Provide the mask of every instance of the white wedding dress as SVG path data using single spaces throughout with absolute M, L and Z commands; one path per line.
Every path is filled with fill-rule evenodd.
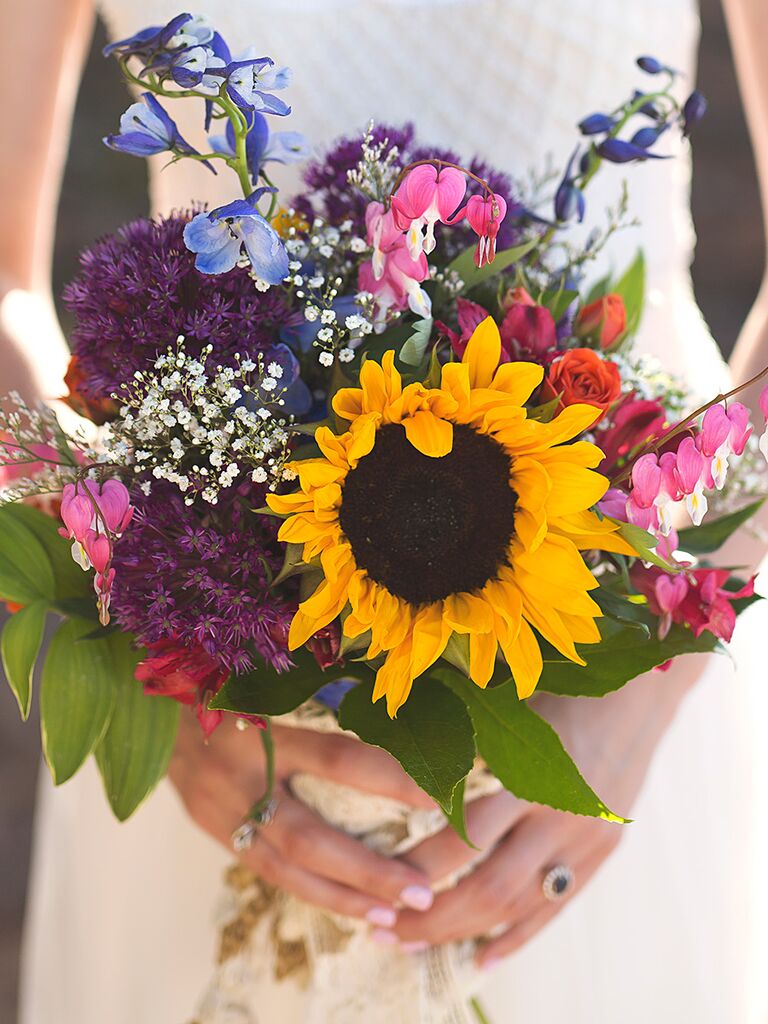
M 689 698 L 663 741 L 621 847 L 582 894 L 537 938 L 488 977 L 482 998 L 493 1024 L 680 1024 L 757 1024 L 768 1019 L 757 984 L 761 971 L 759 844 L 753 826 L 753 782 L 765 768 L 753 756 L 766 703 L 757 693 L 761 675 L 757 653 L 768 622 L 764 609 L 752 610 L 736 644 L 739 678 L 722 658 Z M 370 120 L 416 123 L 423 140 L 482 157 L 517 176 L 542 165 L 550 153 L 561 166 L 576 143 L 575 124 L 583 115 L 612 107 L 637 86 L 653 86 L 634 66 L 634 57 L 647 52 L 686 72 L 680 88 L 691 85 L 699 24 L 692 0 L 208 0 L 207 12 L 235 51 L 250 44 L 295 69 L 288 97 L 295 113 L 278 124 L 303 130 L 318 147 Z M 42 782 L 26 944 L 22 1024 L 188 1024 L 212 973 L 220 879 L 231 858 L 189 821 L 166 783 L 126 826 L 113 822 L 94 770 L 87 770 L 58 792 Z M 642 345 L 704 396 L 716 392 L 725 367 L 694 303 L 689 274 L 694 240 L 688 207 L 690 168 L 686 155 L 629 169 L 632 209 L 643 225 L 615 236 L 603 263 L 620 270 L 642 245 L 648 260 L 648 305 L 641 331 Z M 235 181 L 187 161 L 160 173 L 160 157 L 151 167 L 151 207 L 163 212 L 197 198 L 217 202 L 235 197 Z M 220 1021 L 296 1024 L 319 1019 L 308 994 L 268 985 L 256 994 L 254 1016 L 221 1016 Z M 113 39 L 178 14 L 180 0 L 104 0 L 103 12 Z M 618 194 L 624 170 L 609 166 L 588 193 L 589 217 L 598 218 Z M 369 982 L 367 1006 L 356 1020 L 407 1022 L 391 1008 L 392 991 Z M 192 104 L 177 105 L 181 132 L 194 144 L 201 112 Z M 296 183 L 294 169 L 284 169 L 283 182 Z M 668 150 L 681 148 L 677 138 L 667 138 Z

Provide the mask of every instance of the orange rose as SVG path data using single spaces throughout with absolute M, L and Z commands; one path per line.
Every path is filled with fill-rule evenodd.
M 605 411 L 619 398 L 621 391 L 621 379 L 618 366 L 592 349 L 577 348 L 568 350 L 551 364 L 543 389 L 543 396 L 545 401 L 560 397 L 559 409 L 578 403 L 590 404 Z
M 627 317 L 625 305 L 621 296 L 615 293 L 610 293 L 581 308 L 576 321 L 575 332 L 579 338 L 594 337 L 599 343 L 602 349 L 608 348 L 626 331 Z
M 115 418 L 117 411 L 117 404 L 109 398 L 95 398 L 88 395 L 85 389 L 83 375 L 78 363 L 78 356 L 72 356 L 70 360 L 64 381 L 69 390 L 69 395 L 62 396 L 61 400 L 80 415 L 90 420 L 97 425 L 102 425 Z

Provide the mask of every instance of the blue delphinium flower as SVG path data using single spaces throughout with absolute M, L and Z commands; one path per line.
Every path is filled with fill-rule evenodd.
M 288 164 L 301 162 L 309 158 L 311 151 L 308 141 L 302 133 L 293 131 L 270 132 L 266 118 L 254 110 L 250 115 L 252 122 L 246 137 L 246 154 L 248 166 L 253 180 L 257 179 L 262 166 L 268 162 Z M 229 156 L 235 156 L 235 134 L 231 121 L 227 123 L 225 135 L 210 137 L 209 141 L 213 151 Z
M 184 12 L 176 16 L 164 26 L 154 26 L 143 29 L 128 38 L 107 45 L 103 51 L 104 56 L 116 55 L 122 57 L 136 56 L 142 58 L 150 57 L 162 51 L 178 49 L 207 43 L 213 38 L 213 31 L 204 19 Z
M 649 159 L 666 159 L 667 157 L 653 153 L 642 145 L 632 141 L 621 140 L 616 138 L 607 138 L 596 147 L 599 155 L 610 162 L 620 164 L 635 161 L 643 161 Z
M 615 126 L 616 122 L 613 117 L 600 113 L 596 113 L 584 118 L 578 125 L 580 132 L 584 135 L 590 135 L 607 133 Z
M 115 150 L 142 157 L 168 151 L 197 155 L 197 151 L 192 148 L 180 134 L 175 123 L 152 93 L 143 93 L 140 100 L 130 106 L 120 118 L 120 133 L 106 137 L 103 141 L 106 145 Z
M 290 106 L 277 97 L 270 94 L 274 91 L 284 89 L 290 84 L 291 76 L 290 68 L 276 67 L 274 61 L 266 57 L 247 57 L 240 60 L 230 62 L 223 72 L 227 85 L 227 91 L 230 97 L 239 107 L 284 116 L 291 112 Z
M 645 72 L 652 75 L 656 75 L 666 71 L 671 74 L 676 74 L 673 70 L 659 61 L 659 60 L 651 56 L 639 56 L 636 61 L 638 67 Z
M 686 137 L 689 135 L 693 127 L 701 121 L 707 112 L 708 104 L 704 95 L 699 90 L 694 90 L 687 99 L 684 104 L 682 113 L 683 121 L 683 133 Z
M 244 247 L 256 275 L 270 285 L 280 284 L 288 274 L 288 257 L 282 240 L 255 206 L 261 195 L 274 190 L 259 188 L 246 200 L 238 200 L 210 212 L 197 214 L 184 229 L 184 240 L 188 249 L 196 254 L 195 268 L 206 274 L 219 274 L 233 269 L 241 257 Z
M 557 220 L 561 222 L 570 221 L 575 215 L 581 223 L 585 213 L 585 198 L 583 192 L 576 186 L 573 174 L 573 166 L 578 154 L 578 146 L 571 156 L 555 195 L 555 215 Z

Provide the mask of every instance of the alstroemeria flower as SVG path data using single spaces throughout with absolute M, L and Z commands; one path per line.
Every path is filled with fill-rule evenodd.
M 736 613 L 731 602 L 750 596 L 754 593 L 754 577 L 738 591 L 727 590 L 726 585 L 730 575 L 728 570 L 705 569 L 688 570 L 672 578 L 656 567 L 646 568 L 637 563 L 632 570 L 632 579 L 637 588 L 648 598 L 650 610 L 661 618 L 659 634 L 663 638 L 673 622 L 690 627 L 697 638 L 707 631 L 727 642 L 731 641 L 736 622 Z
M 137 156 L 144 157 L 167 151 L 198 155 L 196 150 L 182 137 L 175 123 L 152 93 L 143 93 L 140 101 L 131 105 L 121 116 L 119 134 L 107 136 L 103 141 L 106 145 L 115 150 Z
M 466 181 L 463 173 L 455 168 L 447 167 L 438 168 L 431 164 L 416 166 L 407 173 L 391 203 L 395 226 L 401 231 L 407 232 L 408 248 L 412 259 L 416 261 L 423 252 L 431 253 L 436 245 L 434 229 L 437 222 L 448 223 L 461 204 L 466 191 Z
M 475 265 L 479 268 L 494 261 L 496 253 L 496 240 L 500 226 L 507 213 L 507 205 L 505 199 L 499 195 L 493 194 L 489 196 L 474 195 L 469 198 L 464 212 L 468 222 L 479 238 L 474 257 Z
M 311 148 L 305 136 L 301 132 L 289 131 L 270 132 L 266 118 L 255 110 L 251 115 L 252 123 L 246 138 L 246 157 L 252 180 L 256 180 L 263 165 L 269 162 L 284 164 L 300 163 L 311 155 Z M 230 156 L 235 156 L 235 138 L 233 124 L 228 120 L 224 135 L 210 137 L 209 141 L 214 152 L 218 152 Z
M 197 214 L 184 228 L 184 240 L 189 250 L 196 254 L 195 268 L 206 274 L 221 274 L 233 269 L 241 258 L 244 248 L 256 276 L 272 286 L 282 282 L 288 274 L 288 258 L 283 241 L 255 206 L 261 195 L 271 190 L 262 188 L 257 190 L 246 200 L 238 200 L 210 212 Z

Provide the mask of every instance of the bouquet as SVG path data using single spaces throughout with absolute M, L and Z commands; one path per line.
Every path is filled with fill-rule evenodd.
M 3 504 L 0 510 L 0 595 L 12 612 L 2 632 L 2 663 L 23 715 L 28 716 L 38 659 L 43 750 L 56 783 L 63 783 L 93 754 L 115 815 L 127 818 L 163 776 L 174 744 L 180 705 L 192 706 L 207 736 L 230 714 L 260 729 L 271 760 L 270 719 L 308 705 L 337 716 L 341 727 L 392 753 L 464 837 L 464 782 L 477 758 L 515 795 L 571 812 L 622 821 L 587 784 L 556 734 L 531 706 L 536 691 L 596 698 L 686 653 L 723 649 L 755 586 L 708 560 L 761 504 L 760 451 L 768 457 L 768 431 L 758 440 L 736 390 L 695 407 L 683 384 L 632 347 L 642 312 L 644 265 L 641 252 L 623 275 L 590 283 L 590 266 L 613 233 L 628 226 L 627 195 L 588 236 L 580 232 L 590 180 L 614 166 L 666 158 L 676 132 L 686 137 L 706 108 L 698 92 L 678 102 L 676 73 L 650 56 L 637 61 L 650 84 L 607 113 L 587 115 L 562 176 L 515 181 L 484 164 L 417 143 L 414 127 L 372 126 L 315 160 L 304 137 L 272 126 L 291 110 L 282 97 L 291 72 L 249 51 L 235 60 L 223 38 L 201 19 L 184 14 L 106 48 L 138 95 L 106 144 L 127 154 L 200 161 L 213 173 L 232 173 L 232 202 L 211 210 L 195 204 L 158 219 L 131 223 L 87 251 L 63 298 L 75 320 L 65 402 L 82 417 L 79 429 L 66 431 L 53 407 L 32 407 L 14 395 L 2 415 Z M 197 102 L 209 141 L 205 152 L 190 146 L 167 111 L 169 102 Z M 283 198 L 271 180 L 271 165 L 306 161 L 301 195 Z M 255 805 L 237 838 L 244 846 L 271 808 L 268 790 Z M 39 657 L 48 616 L 58 621 L 44 658 Z

